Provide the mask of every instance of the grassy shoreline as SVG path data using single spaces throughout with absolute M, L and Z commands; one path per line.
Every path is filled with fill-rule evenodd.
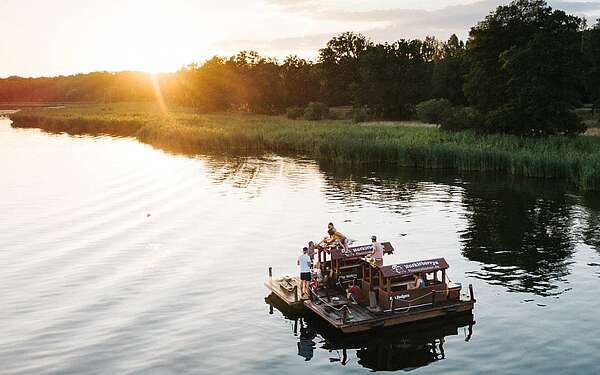
M 327 162 L 355 164 L 360 163 L 382 163 L 421 168 L 437 168 L 504 173 L 528 177 L 559 179 L 571 183 L 583 190 L 600 190 L 600 137 L 584 136 L 571 138 L 558 136 L 534 139 L 503 135 L 478 135 L 470 132 L 448 133 L 429 127 L 406 126 L 402 123 L 368 124 L 355 124 L 342 120 L 316 122 L 300 120 L 290 120 L 283 117 L 225 113 L 205 115 L 199 115 L 186 108 L 171 108 L 164 114 L 153 103 L 113 103 L 108 106 L 98 105 L 76 105 L 55 109 L 36 108 L 24 110 L 10 115 L 13 127 L 40 128 L 47 131 L 74 134 L 104 134 L 118 136 L 134 137 L 142 142 L 174 152 L 239 154 L 269 152 L 287 155 L 296 154 Z

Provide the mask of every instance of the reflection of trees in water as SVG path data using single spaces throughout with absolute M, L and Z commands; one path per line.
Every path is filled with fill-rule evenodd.
M 585 244 L 593 248 L 600 253 L 600 194 L 596 193 L 595 194 L 589 193 L 584 196 L 583 203 L 585 204 L 585 208 L 584 208 L 586 215 L 584 226 L 582 230 L 582 238 Z
M 600 202 L 597 195 L 584 195 L 583 200 L 584 218 L 573 208 L 578 200 L 567 194 L 567 190 L 555 183 L 510 177 L 495 177 L 476 175 L 464 175 L 457 181 L 455 172 L 431 171 L 398 168 L 387 166 L 346 167 L 322 165 L 316 166 L 312 161 L 300 162 L 291 158 L 273 157 L 256 158 L 207 158 L 208 175 L 217 183 L 228 183 L 235 188 L 244 189 L 250 198 L 259 196 L 264 188 L 278 178 L 284 178 L 288 189 L 302 189 L 310 179 L 321 179 L 326 184 L 323 193 L 328 199 L 341 201 L 348 210 L 369 204 L 399 214 L 409 214 L 416 201 L 434 201 L 442 205 L 455 205 L 460 197 L 466 212 L 466 227 L 461 234 L 464 257 L 484 264 L 471 275 L 491 283 L 505 286 L 511 291 L 528 292 L 543 296 L 561 294 L 560 285 L 569 273 L 568 267 L 576 242 L 580 240 L 600 251 Z
M 569 274 L 568 265 L 574 249 L 575 240 L 571 229 L 574 223 L 572 208 L 563 191 L 532 191 L 532 184 L 517 185 L 497 182 L 493 184 L 472 181 L 466 187 L 463 201 L 466 211 L 467 227 L 461 235 L 463 243 L 463 255 L 470 260 L 484 263 L 479 271 L 471 273 L 476 277 L 486 280 L 490 283 L 503 285 L 512 291 L 529 292 L 544 296 L 563 293 L 556 284 Z
M 395 170 L 391 168 L 373 171 L 336 169 L 325 169 L 328 186 L 331 190 L 328 195 L 359 205 L 368 202 L 394 212 L 406 212 L 416 200 L 433 199 L 441 203 L 452 201 L 459 194 L 462 198 L 463 206 L 466 210 L 466 227 L 461 234 L 463 245 L 463 255 L 470 260 L 483 263 L 480 270 L 471 274 L 476 277 L 506 287 L 512 291 L 528 292 L 544 296 L 561 294 L 560 284 L 570 272 L 568 268 L 577 240 L 574 223 L 576 219 L 571 200 L 564 187 L 552 182 L 506 177 L 481 176 L 476 174 L 464 175 L 457 181 L 455 172 L 429 171 L 405 169 Z M 590 210 L 584 233 L 585 242 L 600 249 L 600 210 Z
M 453 181 L 444 172 L 440 171 L 433 173 L 429 171 L 418 170 L 386 165 L 368 166 L 355 166 L 351 168 L 321 164 L 320 168 L 324 173 L 324 178 L 328 188 L 324 193 L 329 199 L 341 201 L 348 205 L 358 207 L 368 204 L 377 206 L 396 213 L 405 214 L 411 207 L 411 203 L 425 194 L 430 193 L 434 196 L 434 199 L 442 203 L 449 203 L 452 196 L 457 196 L 461 194 L 463 188 L 450 184 L 442 184 L 438 181 Z
M 314 163 L 307 162 L 303 162 L 292 159 L 274 156 L 252 157 L 209 157 L 205 156 L 201 158 L 205 163 L 205 175 L 217 184 L 227 184 L 232 188 L 238 190 L 243 190 L 250 199 L 255 198 L 260 196 L 265 188 L 271 185 L 275 180 L 282 178 L 287 182 L 289 189 L 293 190 L 302 188 L 304 182 L 308 179 L 314 179 L 318 173 L 318 169 Z

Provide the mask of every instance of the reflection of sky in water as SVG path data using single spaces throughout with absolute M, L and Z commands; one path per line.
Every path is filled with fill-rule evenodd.
M 597 288 L 600 276 L 600 205 L 596 194 L 578 195 L 552 182 L 384 167 L 342 168 L 269 155 L 250 158 L 169 155 L 128 139 L 73 137 L 13 129 L 0 120 L 0 265 L 1 318 L 5 327 L 0 338 L 1 372 L 126 372 L 238 372 L 241 368 L 247 373 L 363 372 L 374 364 L 371 348 L 388 353 L 389 362 L 404 368 L 414 365 L 419 373 L 515 373 L 526 367 L 533 373 L 566 372 L 590 373 L 597 366 L 599 341 L 591 328 L 597 324 Z M 269 316 L 262 284 L 270 265 L 276 274 L 295 274 L 295 261 L 304 242 L 324 236 L 329 220 L 357 243 L 367 243 L 372 234 L 392 243 L 397 251 L 386 259 L 386 264 L 441 257 L 448 260 L 450 280 L 474 285 L 476 299 L 474 337 L 465 343 L 464 327 L 434 332 L 424 339 L 406 338 L 404 342 L 375 341 L 363 348 L 349 348 L 344 366 L 338 343 L 316 328 L 315 347 L 309 362 L 298 356 L 299 337 L 292 335 L 294 323 L 276 311 Z M 443 347 L 445 359 L 417 363 L 419 356 L 439 355 Z

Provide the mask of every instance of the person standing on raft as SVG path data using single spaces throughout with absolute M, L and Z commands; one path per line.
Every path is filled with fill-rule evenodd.
M 334 241 L 338 242 L 343 246 L 345 251 L 347 252 L 348 250 L 348 240 L 346 236 L 345 236 L 334 227 L 333 223 L 329 222 L 331 223 L 328 223 L 328 232 L 329 238 L 325 237 L 324 242 L 328 244 Z
M 309 283 L 311 280 L 311 263 L 312 263 L 310 258 L 307 254 L 308 252 L 308 248 L 304 246 L 303 250 L 303 254 L 299 256 L 297 263 L 300 267 L 301 292 L 301 294 L 303 297 L 308 293 Z

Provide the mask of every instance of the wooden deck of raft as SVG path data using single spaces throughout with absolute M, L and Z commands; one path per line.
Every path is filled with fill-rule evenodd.
M 285 277 L 268 279 L 264 285 L 290 307 L 300 309 L 306 307 L 327 321 L 334 327 L 345 333 L 360 332 L 376 328 L 393 326 L 423 320 L 443 317 L 448 315 L 469 312 L 473 309 L 474 301 L 465 301 L 440 303 L 433 306 L 416 307 L 409 309 L 399 308 L 393 312 L 372 312 L 363 304 L 351 304 L 344 295 L 337 293 L 326 296 L 324 290 L 319 290 L 319 298 L 312 301 L 307 298 L 300 298 L 300 282 L 299 277 Z M 352 319 L 347 319 L 347 314 L 343 313 L 345 309 L 349 310 Z M 295 287 L 298 287 L 298 297 L 296 300 Z
M 316 302 L 310 301 L 305 301 L 304 305 L 318 315 L 329 322 L 332 326 L 340 330 L 345 333 L 360 332 L 376 328 L 387 327 L 424 320 L 444 317 L 451 314 L 470 313 L 473 308 L 474 301 L 464 301 L 453 303 L 447 303 L 437 304 L 434 306 L 405 309 L 400 308 L 396 311 L 392 312 L 373 312 L 363 305 L 356 305 L 348 303 L 344 298 L 340 297 L 339 302 L 331 307 L 329 303 L 320 301 Z M 342 308 L 345 302 L 353 319 L 344 322 L 344 312 Z M 340 309 L 334 309 L 339 304 Z
M 300 291 L 300 281 L 299 277 L 284 276 L 279 278 L 270 278 L 265 282 L 265 286 L 288 305 L 295 308 L 303 308 L 305 299 L 302 298 Z M 297 289 L 297 297 L 296 294 L 296 287 Z

